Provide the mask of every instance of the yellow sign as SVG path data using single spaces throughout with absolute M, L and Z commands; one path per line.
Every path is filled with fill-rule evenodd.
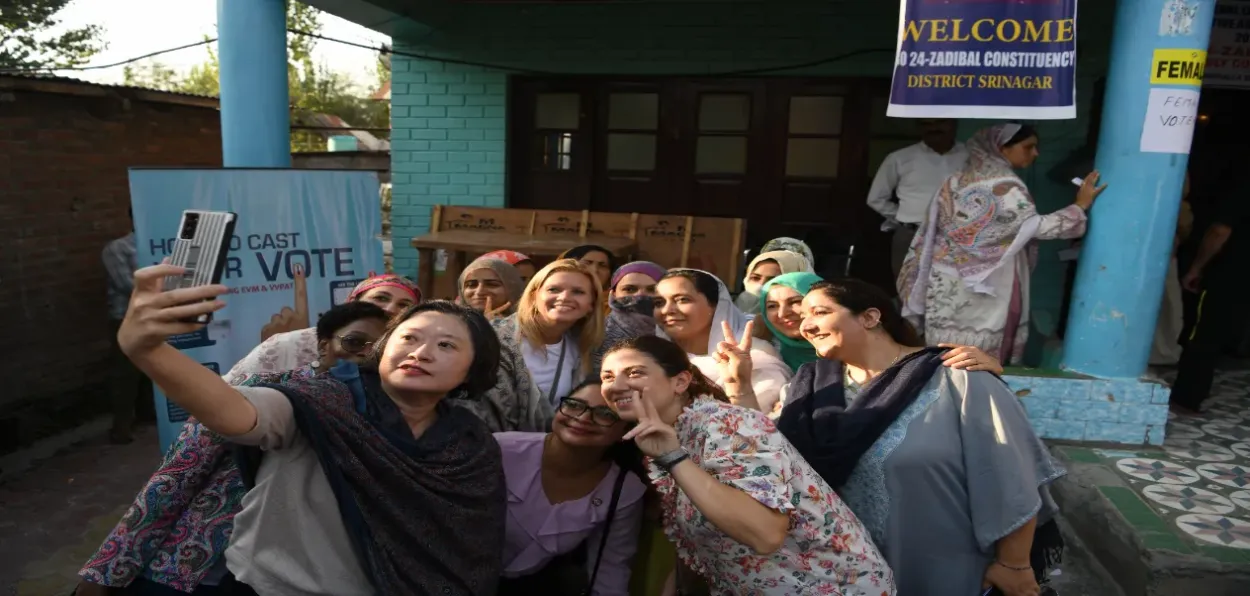
M 1152 68 L 1150 80 L 1152 84 L 1177 85 L 1200 87 L 1202 83 L 1203 75 L 1207 59 L 1207 51 L 1192 49 L 1155 49 L 1153 55 Z

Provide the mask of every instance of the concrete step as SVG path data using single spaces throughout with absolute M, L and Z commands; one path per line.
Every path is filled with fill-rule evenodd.
M 1140 488 L 1133 486 L 1103 460 L 1088 456 L 1092 451 L 1104 455 L 1162 456 L 1162 452 L 1143 449 L 1132 453 L 1093 449 L 1083 444 L 1079 447 L 1056 446 L 1052 451 L 1068 469 L 1069 475 L 1054 484 L 1053 494 L 1061 509 L 1063 517 L 1093 558 L 1108 572 L 1125 596 L 1244 596 L 1250 593 L 1250 550 L 1223 547 L 1195 539 L 1178 530 L 1167 512 L 1156 510 L 1159 506 L 1139 496 Z

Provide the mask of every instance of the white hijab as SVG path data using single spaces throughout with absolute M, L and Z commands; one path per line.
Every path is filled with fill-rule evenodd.
M 719 365 L 714 357 L 718 344 L 723 341 L 722 322 L 727 322 L 738 341 L 745 335 L 747 323 L 753 319 L 735 305 L 727 287 L 719 278 L 705 271 L 690 269 L 708 275 L 717 281 L 719 289 L 708 340 L 707 350 L 703 355 L 690 354 L 690 360 L 700 371 L 714 383 L 721 384 Z M 772 412 L 775 405 L 780 403 L 782 389 L 793 374 L 771 343 L 755 338 L 751 349 L 752 367 L 752 386 L 761 409 L 766 413 Z M 656 335 L 671 340 L 657 324 Z
M 685 270 L 693 271 L 707 275 L 716 281 L 718 285 L 718 295 L 709 335 L 707 350 L 703 355 L 709 355 L 715 353 L 718 345 L 723 339 L 721 332 L 722 322 L 727 321 L 736 338 L 740 340 L 751 318 L 735 305 L 728 288 L 724 282 L 714 275 L 705 271 L 691 268 L 672 268 L 669 272 Z M 656 330 L 656 335 L 665 339 L 672 340 L 657 323 Z

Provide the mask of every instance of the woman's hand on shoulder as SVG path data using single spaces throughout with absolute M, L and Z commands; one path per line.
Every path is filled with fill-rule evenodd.
M 223 285 L 212 285 L 163 291 L 165 277 L 183 275 L 185 268 L 164 264 L 138 269 L 134 276 L 134 288 L 125 317 L 118 332 L 118 343 L 123 352 L 133 359 L 149 353 L 164 344 L 170 336 L 195 332 L 205 326 L 193 321 L 197 317 L 211 313 L 223 308 L 225 303 L 216 299 L 229 290 Z
M 973 371 L 987 371 L 1001 376 L 1004 370 L 1000 361 L 977 347 L 942 343 L 937 346 L 950 349 L 942 355 L 943 365 L 955 369 Z

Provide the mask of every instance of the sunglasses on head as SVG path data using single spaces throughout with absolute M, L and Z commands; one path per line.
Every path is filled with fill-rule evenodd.
M 559 403 L 558 411 L 572 418 L 580 418 L 582 414 L 589 410 L 591 414 L 591 421 L 598 426 L 610 427 L 621 421 L 620 417 L 607 406 L 599 406 L 591 407 L 586 401 L 573 397 L 563 397 Z

